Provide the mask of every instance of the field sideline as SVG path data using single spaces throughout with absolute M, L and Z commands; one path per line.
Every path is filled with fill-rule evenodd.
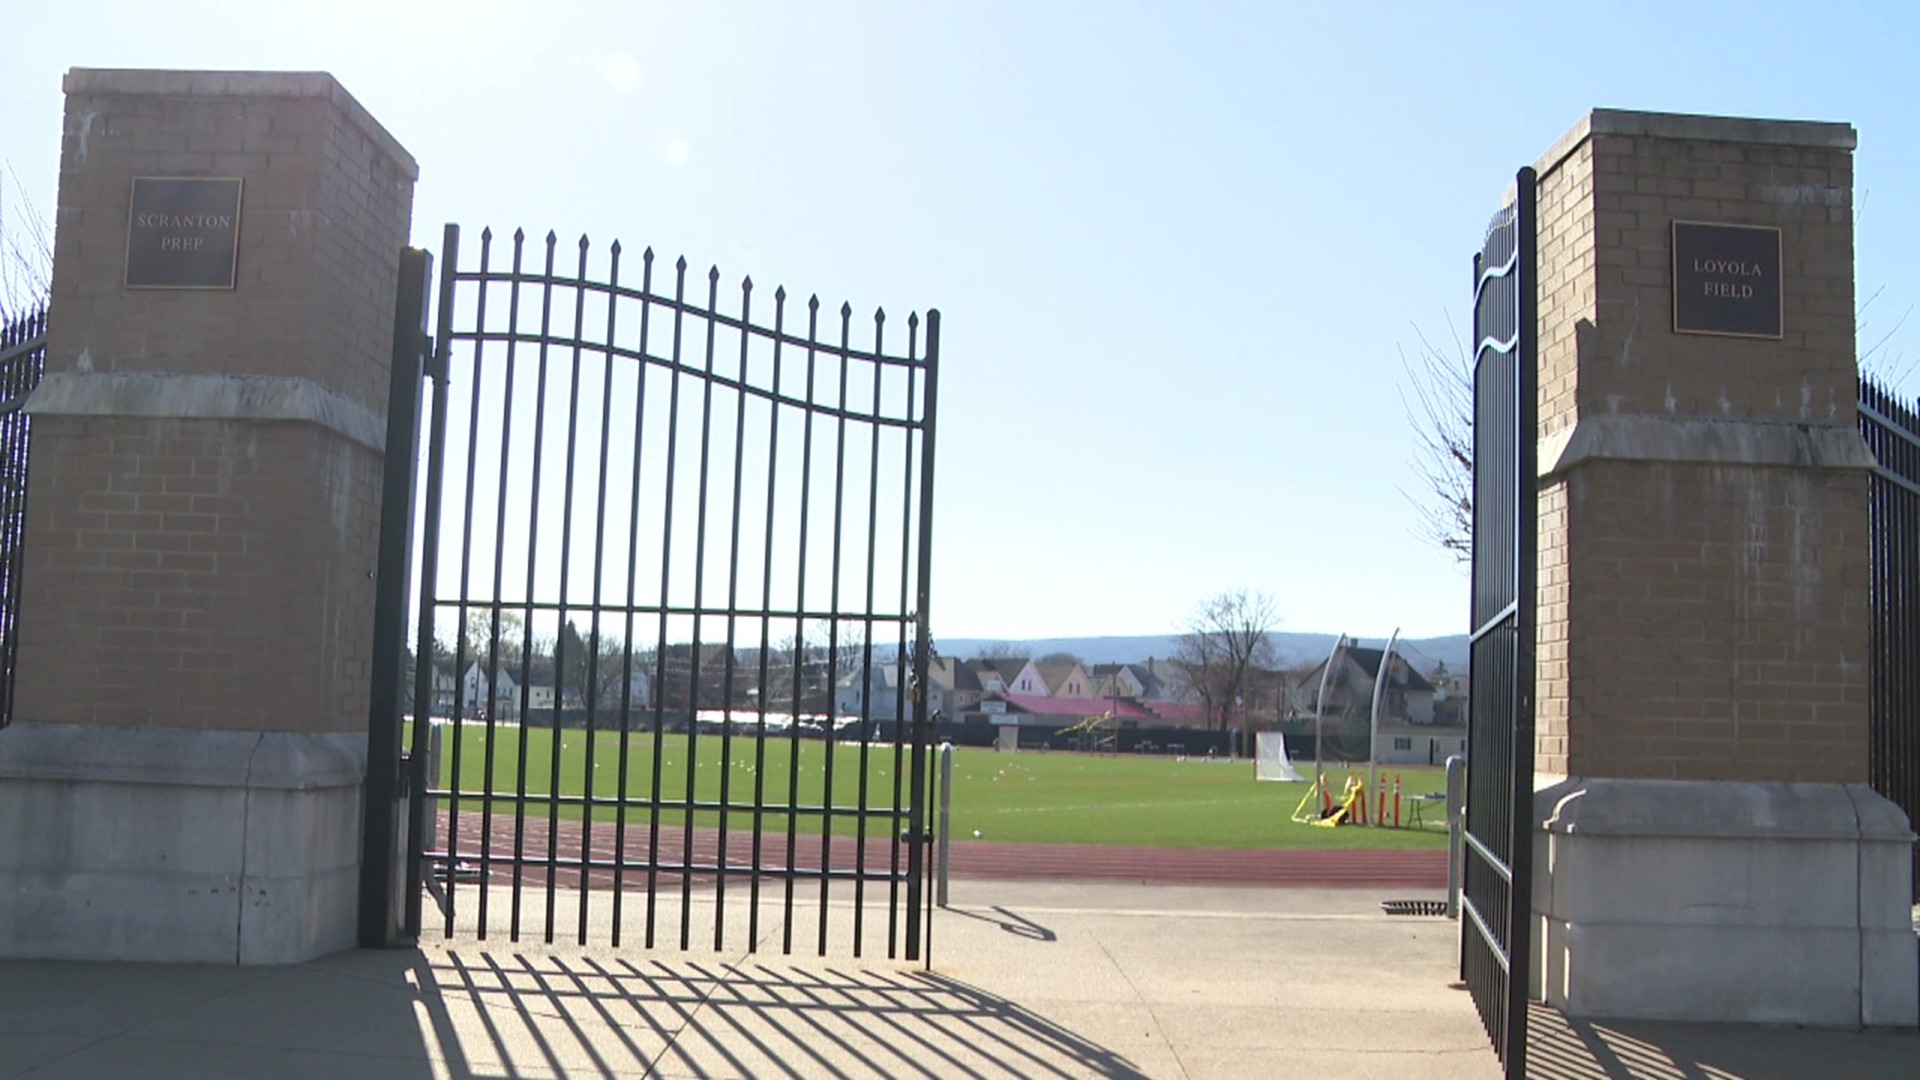
M 1427 810 L 1425 829 L 1327 828 L 1295 823 L 1290 817 L 1309 784 L 1255 781 L 1253 762 L 1059 752 L 1000 753 L 984 747 L 956 750 L 952 804 L 953 840 L 1047 844 L 1112 845 L 1173 848 L 1367 850 L 1438 849 L 1446 842 L 1438 807 Z M 687 735 L 663 735 L 659 787 L 662 800 L 684 800 L 690 772 L 696 802 L 719 801 L 724 777 L 733 804 L 752 802 L 757 783 L 766 802 L 785 802 L 794 787 L 790 741 L 768 738 L 762 757 L 752 737 L 736 735 L 725 748 L 721 735 L 702 733 L 690 770 Z M 524 791 L 542 798 L 552 789 L 554 730 L 500 725 L 496 730 L 492 785 L 485 784 L 484 726 L 465 724 L 458 754 L 462 793 Z M 619 732 L 562 730 L 558 790 L 569 797 L 585 794 L 590 781 L 594 798 L 617 798 L 622 770 Z M 825 741 L 799 741 L 797 788 L 801 804 L 825 804 L 831 768 L 832 806 L 849 809 L 860 805 L 861 751 L 859 744 L 837 744 L 830 759 Z M 867 806 L 891 807 L 904 760 L 890 744 L 874 743 L 866 751 Z M 631 734 L 625 759 L 627 796 L 643 799 L 653 790 L 654 744 L 652 734 Z M 1399 775 L 1403 797 L 1444 790 L 1442 770 L 1381 766 L 1391 813 L 1391 780 Z M 442 748 L 439 786 L 447 786 L 454 768 L 455 746 L 449 737 Z M 685 811 L 670 807 L 662 812 L 662 824 L 683 824 Z M 1327 769 L 1336 795 L 1349 767 L 1342 765 Z M 717 813 L 696 812 L 695 825 L 717 825 Z M 628 808 L 629 826 L 647 821 L 644 808 Z M 615 820 L 613 807 L 597 807 L 595 821 Z M 817 819 L 801 816 L 799 831 L 817 831 Z M 562 817 L 579 818 L 584 808 L 562 806 Z M 528 814 L 544 815 L 546 807 L 530 803 Z M 1311 775 L 1311 761 L 1295 763 L 1303 774 Z M 525 779 L 519 777 L 524 737 Z

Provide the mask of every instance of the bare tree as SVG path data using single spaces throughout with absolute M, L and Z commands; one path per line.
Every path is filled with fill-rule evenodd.
M 1888 387 L 1899 387 L 1913 375 L 1920 358 L 1909 357 L 1902 349 L 1889 347 L 1905 326 L 1915 307 L 1911 304 L 1891 318 L 1891 327 L 1874 326 L 1872 307 L 1885 291 L 1884 286 L 1872 293 L 1858 306 L 1856 317 L 1856 337 L 1872 337 L 1872 344 L 1859 349 L 1859 366 L 1862 373 Z
M 1177 639 L 1175 662 L 1193 693 L 1202 702 L 1209 724 L 1223 731 L 1230 730 L 1235 710 L 1245 695 L 1250 667 L 1272 665 L 1273 653 L 1268 633 L 1280 621 L 1273 600 L 1268 594 L 1242 588 L 1217 594 L 1202 601 L 1189 621 L 1188 630 Z
M 1471 555 L 1473 442 L 1473 363 L 1449 318 L 1448 348 L 1437 346 L 1416 327 L 1420 350 L 1413 359 L 1400 352 L 1406 379 L 1401 391 L 1402 403 L 1418 441 L 1415 462 L 1419 490 L 1402 492 L 1420 513 L 1420 534 L 1464 563 Z
M 18 194 L 22 186 L 10 164 L 0 176 L 0 325 L 12 322 L 37 311 L 46 304 L 49 295 L 52 258 L 51 234 L 45 217 L 23 203 Z

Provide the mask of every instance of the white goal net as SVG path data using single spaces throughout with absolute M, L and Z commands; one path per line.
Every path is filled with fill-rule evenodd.
M 1282 733 L 1277 732 L 1259 732 L 1257 736 L 1256 753 L 1257 781 L 1303 781 L 1304 777 L 1295 770 L 1288 758 Z

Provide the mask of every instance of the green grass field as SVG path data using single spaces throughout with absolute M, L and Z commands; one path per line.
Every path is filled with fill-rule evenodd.
M 1446 842 L 1442 814 L 1430 808 L 1424 829 L 1327 828 L 1297 823 L 1290 818 L 1309 784 L 1255 781 L 1253 763 L 1131 755 L 1106 756 L 1057 752 L 999 753 L 986 747 L 957 749 L 952 800 L 954 839 L 1010 842 L 1246 849 L 1378 849 L 1439 848 Z M 753 801 L 757 781 L 765 802 L 784 803 L 790 796 L 791 743 L 770 738 L 760 761 L 751 738 L 735 736 L 727 768 L 719 734 L 701 734 L 692 771 L 695 801 L 719 801 L 724 776 L 733 804 Z M 519 791 L 523 734 L 526 792 L 543 797 L 552 787 L 554 732 L 550 729 L 497 728 L 492 784 L 486 783 L 484 726 L 465 724 L 459 751 L 460 791 Z M 559 791 L 614 799 L 620 790 L 621 755 L 618 733 L 595 732 L 590 763 L 585 730 L 561 731 Z M 821 740 L 802 740 L 799 745 L 798 798 L 803 805 L 827 802 L 829 746 Z M 839 744 L 832 749 L 832 806 L 852 809 L 860 804 L 861 751 L 858 745 Z M 661 739 L 659 792 L 667 802 L 686 798 L 689 738 L 669 734 Z M 893 746 L 875 743 L 867 754 L 867 806 L 891 807 L 898 771 Z M 653 789 L 654 739 L 637 733 L 629 737 L 626 759 L 628 797 L 645 798 Z M 1401 777 L 1403 798 L 1444 789 L 1441 769 L 1381 767 L 1382 780 Z M 452 777 L 454 747 L 450 734 L 442 749 L 440 786 Z M 1347 774 L 1347 766 L 1328 769 L 1336 794 Z M 668 809 L 661 819 L 671 825 L 685 820 L 681 811 Z M 614 808 L 597 807 L 595 820 L 614 821 Z M 628 809 L 629 823 L 645 823 L 645 810 Z M 716 824 L 718 813 L 700 812 L 696 824 Z M 817 819 L 801 816 L 799 828 L 817 830 Z M 578 818 L 582 807 L 561 807 L 562 816 Z M 1295 763 L 1309 775 L 1312 763 Z

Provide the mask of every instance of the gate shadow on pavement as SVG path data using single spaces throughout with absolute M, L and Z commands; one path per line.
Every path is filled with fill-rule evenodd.
M 425 1051 L 454 1078 L 588 1073 L 617 1076 L 714 1077 L 1091 1076 L 1125 1078 L 1145 1076 L 1131 1061 L 1007 999 L 952 978 L 906 966 L 801 965 L 721 958 L 665 960 L 462 943 L 407 954 Z
M 1058 940 L 1054 931 L 1026 917 L 999 906 L 986 909 L 994 913 L 990 915 L 957 908 L 943 908 L 942 913 L 976 920 L 996 926 L 1007 933 L 1036 942 L 1049 943 Z

